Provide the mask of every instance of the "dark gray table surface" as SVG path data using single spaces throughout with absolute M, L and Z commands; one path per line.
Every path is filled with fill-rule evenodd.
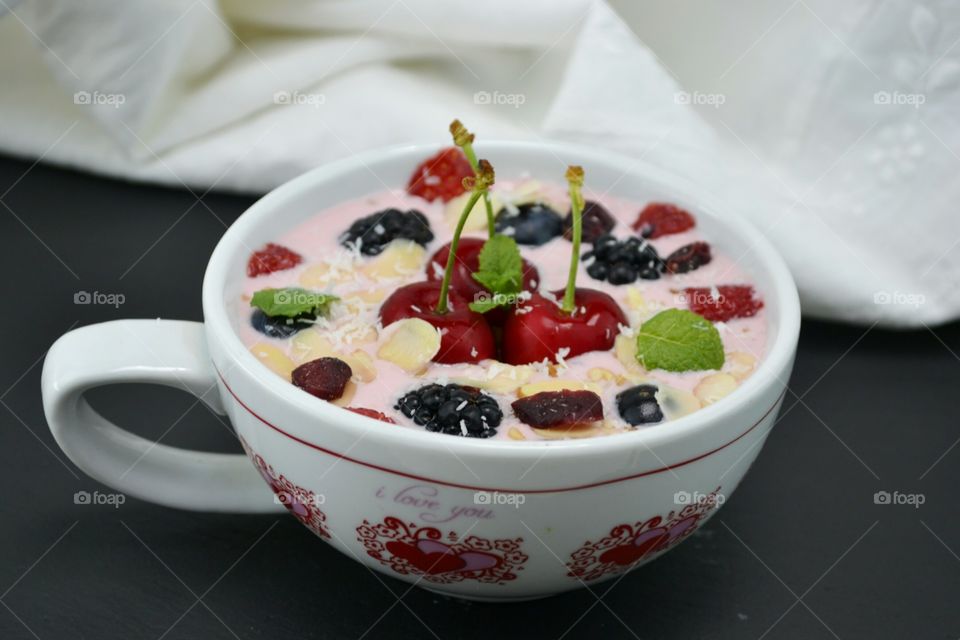
M 323 544 L 291 517 L 191 514 L 131 499 L 120 506 L 74 504 L 76 491 L 110 491 L 77 470 L 61 453 L 48 431 L 41 408 L 39 380 L 45 349 L 70 327 L 134 316 L 201 320 L 200 291 L 205 262 L 225 228 L 252 202 L 252 198 L 166 189 L 113 181 L 11 159 L 0 159 L 0 263 L 3 273 L 0 466 L 4 487 L 0 508 L 0 638 L 176 639 L 477 637 L 755 638 L 957 638 L 960 634 L 960 561 L 958 383 L 960 376 L 960 324 L 902 334 L 809 321 L 804 324 L 796 368 L 779 422 L 755 465 L 729 503 L 691 541 L 618 582 L 525 604 L 481 605 L 446 599 L 371 572 Z M 218 451 L 240 451 L 233 434 L 184 393 L 155 386 L 98 389 L 90 399 L 106 416 L 168 444 Z M 73 304 L 78 291 L 124 294 L 121 307 Z M 923 495 L 922 506 L 874 504 L 877 491 Z

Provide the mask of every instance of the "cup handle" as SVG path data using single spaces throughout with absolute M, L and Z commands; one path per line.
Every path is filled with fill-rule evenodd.
M 255 468 L 244 455 L 197 452 L 163 445 L 133 434 L 108 421 L 90 407 L 83 394 L 89 389 L 107 384 L 152 383 L 186 389 L 218 414 L 224 415 L 215 374 L 208 355 L 202 323 L 165 320 L 119 320 L 88 326 L 66 333 L 49 349 L 43 368 L 42 389 L 45 414 L 54 439 L 73 462 L 88 475 L 124 493 L 166 506 L 203 511 L 263 513 L 283 510 Z

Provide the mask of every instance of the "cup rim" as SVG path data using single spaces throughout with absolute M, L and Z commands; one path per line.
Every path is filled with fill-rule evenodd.
M 486 456 L 539 459 L 552 449 L 555 455 L 597 455 L 636 447 L 651 449 L 695 437 L 719 422 L 747 408 L 775 384 L 787 385 L 779 376 L 789 374 L 800 331 L 800 305 L 795 283 L 783 259 L 766 238 L 749 223 L 738 216 L 720 217 L 725 208 L 696 184 L 640 160 L 614 153 L 563 142 L 488 141 L 476 146 L 488 157 L 519 151 L 550 154 L 557 157 L 577 158 L 580 162 L 631 167 L 625 171 L 625 179 L 638 176 L 683 193 L 698 202 L 698 215 L 706 215 L 750 243 L 761 268 L 767 272 L 773 285 L 766 297 L 775 297 L 779 314 L 776 335 L 756 370 L 727 397 L 684 417 L 625 433 L 604 437 L 539 441 L 485 440 L 452 437 L 388 424 L 319 400 L 284 381 L 251 354 L 233 327 L 222 294 L 232 275 L 227 266 L 238 245 L 254 246 L 243 239 L 264 218 L 270 217 L 307 189 L 359 170 L 370 171 L 369 163 L 406 161 L 411 166 L 448 145 L 435 143 L 399 145 L 363 152 L 316 168 L 286 182 L 261 197 L 229 227 L 213 251 L 205 273 L 202 292 L 203 312 L 208 336 L 215 336 L 235 366 L 243 370 L 277 402 L 288 404 L 332 428 L 340 429 L 355 437 L 381 441 L 387 445 L 444 450 L 473 457 Z M 258 246 L 271 239 L 265 238 L 252 243 Z

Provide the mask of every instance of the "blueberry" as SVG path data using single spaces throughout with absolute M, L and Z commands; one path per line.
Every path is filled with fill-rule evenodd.
M 664 417 L 656 397 L 657 387 L 649 384 L 642 384 L 624 390 L 616 396 L 616 404 L 621 417 L 629 424 L 634 426 L 644 424 L 656 423 L 662 421 Z
M 533 203 L 519 206 L 517 215 L 512 215 L 507 209 L 503 209 L 496 215 L 495 226 L 497 232 L 512 236 L 518 244 L 539 246 L 562 234 L 563 230 L 563 224 L 561 216 L 555 211 L 543 203 Z
M 316 317 L 312 314 L 302 314 L 293 318 L 278 316 L 273 317 L 267 316 L 261 309 L 256 309 L 251 316 L 251 325 L 256 331 L 273 338 L 287 338 L 312 325 Z

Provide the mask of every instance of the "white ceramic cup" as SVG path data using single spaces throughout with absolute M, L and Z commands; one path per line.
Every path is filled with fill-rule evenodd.
M 502 143 L 478 144 L 478 154 L 493 161 L 500 176 L 530 175 L 541 180 L 561 181 L 567 163 L 583 165 L 590 190 L 641 201 L 672 201 L 694 212 L 704 235 L 752 274 L 766 304 L 768 351 L 756 371 L 729 396 L 682 419 L 610 437 L 534 442 L 458 438 L 382 423 L 323 402 L 286 383 L 256 360 L 238 338 L 234 312 L 246 261 L 251 251 L 326 207 L 382 189 L 403 187 L 413 168 L 438 147 L 410 146 L 360 155 L 316 169 L 276 189 L 254 204 L 225 234 L 209 262 L 203 288 L 204 323 L 163 320 L 124 320 L 83 327 L 62 336 L 48 352 L 42 378 L 44 406 L 53 436 L 71 460 L 92 477 L 127 494 L 168 506 L 206 511 L 267 512 L 286 508 L 332 546 L 374 569 L 435 591 L 467 598 L 504 601 L 546 596 L 619 574 L 651 560 L 689 536 L 728 499 L 759 452 L 775 420 L 792 367 L 801 319 L 795 286 L 782 260 L 758 232 L 704 196 L 695 185 L 637 160 L 573 145 Z M 188 451 L 145 440 L 105 420 L 88 405 L 83 393 L 94 386 L 146 381 L 185 389 L 230 419 L 249 456 Z

